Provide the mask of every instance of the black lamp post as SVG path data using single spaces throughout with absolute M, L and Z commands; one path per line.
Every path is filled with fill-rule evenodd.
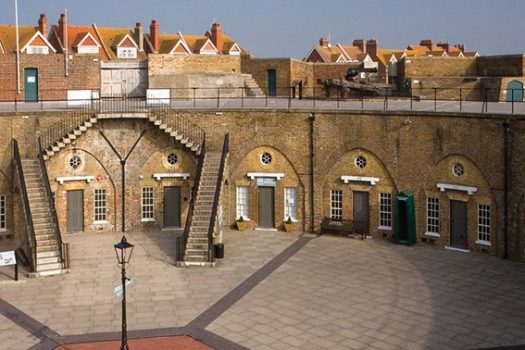
M 122 302 L 122 339 L 121 346 L 120 350 L 128 350 L 127 339 L 126 307 L 126 270 L 125 265 L 129 263 L 133 250 L 134 245 L 127 242 L 126 238 L 124 234 L 120 242 L 114 245 L 114 247 L 118 262 L 122 267 L 122 291 L 123 295 Z

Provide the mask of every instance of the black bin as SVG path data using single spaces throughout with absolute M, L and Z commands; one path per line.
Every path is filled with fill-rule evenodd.
M 224 258 L 224 244 L 222 243 L 217 243 L 219 244 L 215 244 L 214 247 L 215 258 L 220 259 Z

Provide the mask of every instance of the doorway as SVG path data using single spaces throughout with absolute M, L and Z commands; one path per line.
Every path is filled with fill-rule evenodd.
M 467 247 L 467 239 L 466 225 L 467 217 L 466 202 L 451 200 L 450 203 L 450 246 L 455 248 L 466 249 Z
M 24 68 L 24 102 L 38 102 L 38 72 L 36 68 Z
M 277 88 L 276 84 L 277 84 L 276 70 L 274 69 L 271 69 L 267 70 L 267 92 L 268 96 L 276 96 Z
M 518 81 L 514 80 L 510 82 L 509 83 L 507 87 L 506 98 L 507 103 L 508 102 L 523 102 L 523 84 Z
M 274 228 L 274 187 L 259 187 L 259 227 L 266 228 Z
M 83 203 L 83 190 L 71 190 L 67 192 L 67 229 L 67 233 L 82 232 L 84 228 Z
M 164 227 L 181 227 L 181 187 L 177 186 L 171 186 L 169 187 L 164 187 Z
M 369 235 L 369 193 L 361 191 L 353 191 L 353 215 L 354 233 L 363 234 Z

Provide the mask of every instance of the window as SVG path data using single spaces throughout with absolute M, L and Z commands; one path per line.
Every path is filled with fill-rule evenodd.
M 143 187 L 142 190 L 141 206 L 142 216 L 142 221 L 154 221 L 154 204 L 153 187 Z
M 136 48 L 119 47 L 118 49 L 117 47 L 117 57 L 120 58 L 136 58 L 137 56 L 137 52 Z
M 97 222 L 103 222 L 107 221 L 106 208 L 107 199 L 106 194 L 106 189 L 95 189 L 94 192 L 94 221 Z
M 242 215 L 243 219 L 245 219 L 249 218 L 249 194 L 248 187 L 236 187 L 236 218 L 239 219 Z
M 270 153 L 266 152 L 261 155 L 261 162 L 265 165 L 267 165 L 271 163 L 272 161 L 272 155 Z
M 284 220 L 287 220 L 289 216 L 291 219 L 295 221 L 296 219 L 296 212 L 297 214 L 296 205 L 296 188 L 285 188 L 285 205 L 284 216 Z
M 26 51 L 28 55 L 29 54 L 49 54 L 49 48 L 46 46 L 28 46 Z
M 478 241 L 475 243 L 490 243 L 491 236 L 490 227 L 491 229 L 490 212 L 490 205 L 478 204 Z
M 331 219 L 336 220 L 342 220 L 342 190 L 331 190 Z
M 465 171 L 464 166 L 460 163 L 455 163 L 453 167 L 453 172 L 455 176 L 459 177 L 463 175 Z
M 392 193 L 380 193 L 379 218 L 379 228 L 384 229 L 392 229 Z
M 4 195 L 0 195 L 0 231 L 5 231 L 6 229 L 6 196 Z
M 440 233 L 440 229 L 439 206 L 439 198 L 429 197 L 427 199 L 427 223 L 426 234 L 431 236 L 435 236 L 439 237 Z
M 69 160 L 69 166 L 74 169 L 77 169 L 82 163 L 82 161 L 80 157 L 76 155 L 73 155 Z
M 173 165 L 175 165 L 177 163 L 178 159 L 177 155 L 173 153 L 171 153 L 167 156 L 167 160 L 168 164 Z
M 367 161 L 365 157 L 363 156 L 359 156 L 355 159 L 355 163 L 356 167 L 360 168 L 362 169 L 366 167 Z
M 78 46 L 78 54 L 97 54 L 99 53 L 99 49 L 97 46 L 93 46 L 83 45 L 82 46 Z

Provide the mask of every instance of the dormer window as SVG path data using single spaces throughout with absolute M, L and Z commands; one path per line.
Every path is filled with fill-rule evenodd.
M 78 52 L 78 54 L 98 54 L 99 52 L 99 48 L 96 46 L 87 46 L 83 45 L 85 46 L 80 46 L 77 48 Z
M 136 48 L 124 47 L 121 47 L 117 48 L 117 57 L 119 58 L 128 59 L 132 59 L 137 58 L 137 50 Z
M 29 54 L 49 54 L 49 48 L 46 46 L 28 46 L 26 50 L 26 53 Z

